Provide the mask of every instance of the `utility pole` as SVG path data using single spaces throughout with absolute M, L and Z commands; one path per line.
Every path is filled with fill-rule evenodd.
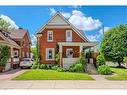
M 102 25 L 102 29 L 103 35 L 104 37 L 104 25 Z

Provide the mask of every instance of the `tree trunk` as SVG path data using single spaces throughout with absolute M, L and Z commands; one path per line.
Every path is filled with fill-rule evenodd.
M 121 63 L 119 61 L 118 63 L 119 67 L 121 67 Z

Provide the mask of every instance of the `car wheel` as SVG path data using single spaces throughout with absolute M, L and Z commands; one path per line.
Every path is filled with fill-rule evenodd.
M 23 67 L 19 67 L 22 69 L 23 69 Z

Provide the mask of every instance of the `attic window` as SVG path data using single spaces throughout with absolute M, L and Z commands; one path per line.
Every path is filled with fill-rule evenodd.
M 47 40 L 48 42 L 52 42 L 53 40 L 53 31 L 48 31 L 47 34 Z

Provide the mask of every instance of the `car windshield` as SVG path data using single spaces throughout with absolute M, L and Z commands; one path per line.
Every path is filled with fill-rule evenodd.
M 22 61 L 29 61 L 31 60 L 27 58 L 23 58 L 25 59 L 22 59 Z

